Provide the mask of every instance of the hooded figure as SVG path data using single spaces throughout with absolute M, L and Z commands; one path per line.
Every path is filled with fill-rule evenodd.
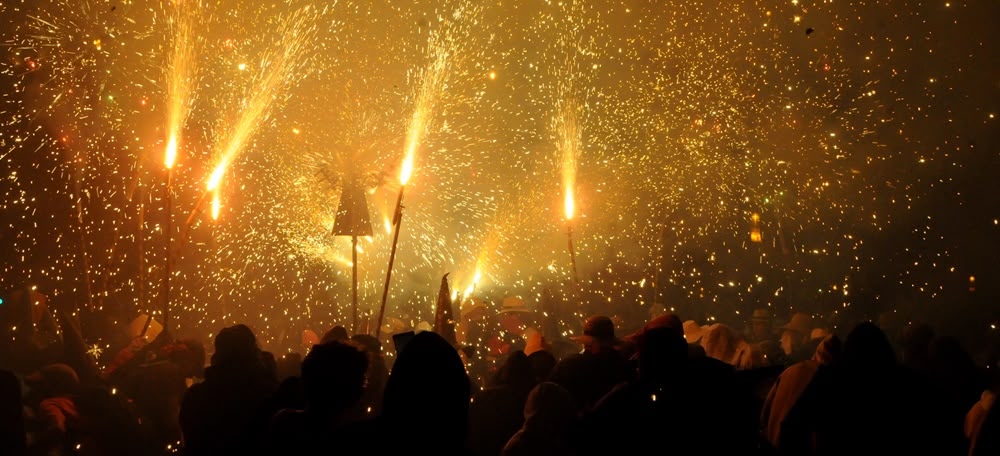
M 569 432 L 575 420 L 577 407 L 571 394 L 563 388 L 554 383 L 545 382 L 538 385 L 530 393 L 524 408 L 524 425 L 508 442 L 501 453 L 502 456 L 571 456 L 575 454 L 569 443 Z
M 701 343 L 705 350 L 706 355 L 729 364 L 740 370 L 744 370 L 762 366 L 762 362 L 756 355 L 749 344 L 729 326 L 722 324 L 715 324 L 710 327 L 707 333 L 702 339 Z
M 382 454 L 403 454 L 417 450 L 426 454 L 449 455 L 465 454 L 465 446 L 470 398 L 470 383 L 463 364 L 455 348 L 436 333 L 425 331 L 416 334 L 400 353 L 387 381 L 379 425 L 381 440 L 387 446 L 380 449 Z
M 782 422 L 822 365 L 830 365 L 840 357 L 841 347 L 841 341 L 835 336 L 831 335 L 826 337 L 817 349 L 812 359 L 797 363 L 789 367 L 777 378 L 765 400 L 761 416 L 761 423 L 767 440 L 775 449 L 779 445 Z
M 523 352 L 518 351 L 511 354 L 498 372 L 493 382 L 485 389 L 474 396 L 469 411 L 469 449 L 479 456 L 497 456 L 506 443 L 523 425 L 523 411 L 528 396 L 537 383 L 536 376 L 530 360 Z
M 854 327 L 844 342 L 841 362 L 828 366 L 821 366 L 781 424 L 779 451 L 790 454 L 950 454 L 942 449 L 941 430 L 946 428 L 935 409 L 935 399 L 925 394 L 930 386 L 899 366 L 886 335 L 874 324 L 866 322 Z

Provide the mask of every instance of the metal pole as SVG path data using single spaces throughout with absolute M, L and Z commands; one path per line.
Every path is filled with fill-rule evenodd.
M 352 237 L 352 334 L 358 334 L 358 293 L 357 264 L 357 245 L 358 239 L 356 235 Z
M 377 320 L 377 325 L 375 329 L 375 337 L 378 338 L 380 336 L 391 278 L 394 260 L 396 253 L 402 215 L 402 202 L 405 186 L 400 188 L 393 221 L 395 229 L 394 235 L 384 287 L 380 308 Z

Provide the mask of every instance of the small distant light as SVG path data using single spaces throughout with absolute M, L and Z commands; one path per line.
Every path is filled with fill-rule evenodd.
M 497 77 L 497 75 L 495 71 L 491 71 L 489 74 L 489 79 L 491 80 L 495 80 Z
M 244 63 L 240 63 L 239 65 L 238 63 L 238 69 L 241 71 L 245 71 L 247 67 L 248 66 Z
M 292 129 L 292 133 L 297 135 L 301 133 L 301 131 L 298 127 Z
M 655 402 L 657 401 L 657 397 L 656 394 L 651 394 L 651 399 L 654 403 Z

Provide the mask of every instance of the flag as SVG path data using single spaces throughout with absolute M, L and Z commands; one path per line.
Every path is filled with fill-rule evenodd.
M 457 345 L 457 339 L 455 329 L 455 324 L 449 286 L 447 279 L 449 274 L 445 274 L 442 278 L 436 308 L 434 326 L 434 331 L 441 336 L 447 341 L 453 345 Z

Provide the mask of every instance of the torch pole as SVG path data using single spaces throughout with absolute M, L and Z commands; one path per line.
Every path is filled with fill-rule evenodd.
M 358 239 L 355 234 L 352 238 L 352 333 L 357 335 L 358 327 L 358 301 L 357 258 L 357 245 Z
M 383 292 L 380 309 L 377 320 L 377 325 L 375 329 L 375 335 L 377 339 L 380 336 L 392 273 L 394 260 L 396 253 L 399 234 L 402 216 L 402 202 L 404 194 L 405 186 L 401 186 L 393 219 L 394 229 L 394 235 Z
M 573 276 L 574 284 L 578 289 L 579 285 L 579 281 L 577 269 L 577 265 L 574 246 L 572 231 L 572 226 L 571 222 L 567 222 L 567 226 L 568 248 L 570 254 Z
M 172 203 L 172 167 L 168 171 L 165 200 L 166 208 L 166 220 L 165 224 L 166 232 L 166 250 L 164 272 L 164 279 L 162 283 L 163 303 L 163 331 L 167 331 L 169 327 L 170 295 L 170 278 L 172 271 L 172 214 L 173 210 Z

